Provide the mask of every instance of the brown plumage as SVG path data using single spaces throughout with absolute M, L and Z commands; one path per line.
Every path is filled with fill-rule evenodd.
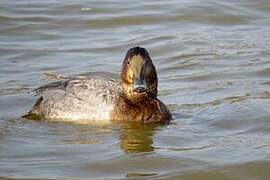
M 123 62 L 121 73 L 121 83 L 123 91 L 120 95 L 116 105 L 111 113 L 112 119 L 116 120 L 125 121 L 139 121 L 147 123 L 156 122 L 161 123 L 168 122 L 172 118 L 170 112 L 162 102 L 157 98 L 157 94 L 158 80 L 156 70 L 154 65 L 146 49 L 140 47 L 136 47 L 131 49 L 127 52 L 126 56 Z M 136 80 L 141 81 L 141 82 L 145 81 L 145 92 L 136 92 L 134 89 L 134 85 Z
M 146 123 L 165 123 L 169 122 L 170 119 L 171 121 L 171 115 L 169 111 L 163 103 L 159 100 L 154 98 L 147 97 L 140 99 L 143 101 L 139 101 L 136 103 L 134 103 L 123 96 L 120 96 L 118 101 L 114 109 L 111 114 L 111 116 L 113 120 L 122 121 L 134 121 Z

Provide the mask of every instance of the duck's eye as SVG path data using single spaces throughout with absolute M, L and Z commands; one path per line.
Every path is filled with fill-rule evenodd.
M 127 63 L 128 66 L 130 64 L 130 60 L 128 60 Z

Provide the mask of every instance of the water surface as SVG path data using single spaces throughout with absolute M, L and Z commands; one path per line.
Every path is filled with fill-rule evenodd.
M 266 0 L 213 1 L 215 0 L 149 1 L 72 1 L 48 0 L 44 1 L 14 0 L 5 0 L 0 3 L 0 177 L 11 178 L 44 178 L 48 179 L 65 178 L 75 179 L 80 178 L 118 178 L 195 179 L 266 179 L 270 177 L 270 60 L 270 2 Z M 140 45 L 147 48 L 157 68 L 159 77 L 159 98 L 170 108 L 174 118 L 171 124 L 163 126 L 132 124 L 113 124 L 107 125 L 58 123 L 43 121 L 29 121 L 19 117 L 29 109 L 36 99 L 33 94 L 27 94 L 35 87 L 50 82 L 40 75 L 44 72 L 52 72 L 64 75 L 71 75 L 83 73 L 97 73 L 117 78 L 124 55 L 129 48 Z

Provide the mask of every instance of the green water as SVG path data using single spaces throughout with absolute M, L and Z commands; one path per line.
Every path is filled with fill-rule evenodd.
M 45 1 L 13 0 L 2 0 L 0 4 L 0 177 L 16 179 L 99 179 L 217 179 L 269 179 L 270 175 L 270 12 L 270 0 L 243 0 L 233 1 L 224 0 L 156 1 L 152 0 L 142 1 L 71 1 L 49 0 Z M 47 71 L 64 75 L 71 75 L 83 73 L 95 73 L 117 78 L 125 54 L 128 49 L 138 45 L 147 48 L 158 70 L 159 82 L 159 97 L 170 109 L 174 118 L 171 124 L 163 126 L 134 124 L 109 124 L 105 125 L 56 123 L 44 121 L 30 121 L 19 118 L 30 108 L 37 98 L 28 92 L 40 85 L 50 82 L 40 75 Z

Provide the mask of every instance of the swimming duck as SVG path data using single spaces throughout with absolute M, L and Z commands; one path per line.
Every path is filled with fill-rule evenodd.
M 121 121 L 135 121 L 147 123 L 164 123 L 168 122 L 172 119 L 170 111 L 167 108 L 157 97 L 158 89 L 157 91 L 158 81 L 156 69 L 146 49 L 139 47 L 133 47 L 127 52 L 122 65 L 120 81 L 110 80 L 101 77 L 93 76 L 81 76 L 61 77 L 60 80 L 40 87 L 35 90 L 40 96 L 29 112 L 22 117 L 29 119 L 52 119 L 73 121 L 86 120 L 96 120 L 100 121 L 104 120 Z

